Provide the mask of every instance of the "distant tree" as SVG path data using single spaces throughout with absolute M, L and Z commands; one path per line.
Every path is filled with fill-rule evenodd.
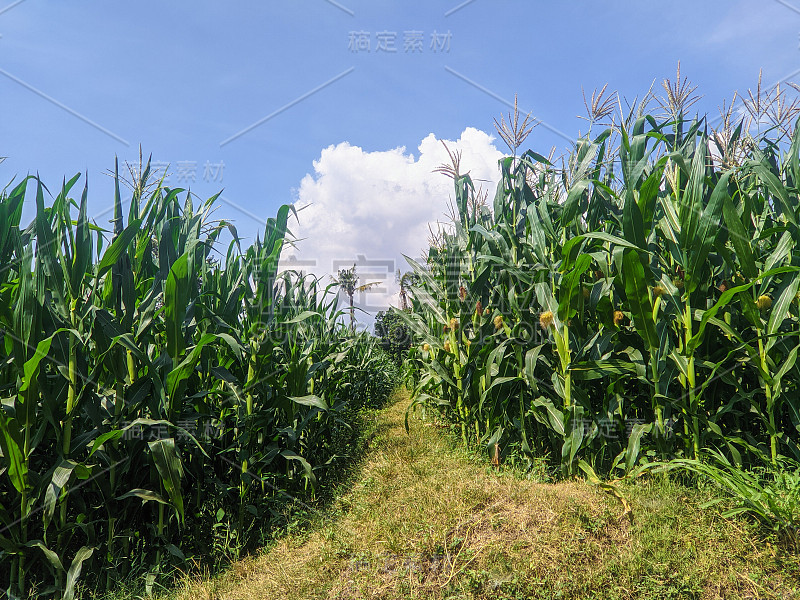
M 381 282 L 374 282 L 368 283 L 358 286 L 359 277 L 356 273 L 356 265 L 354 264 L 352 268 L 339 270 L 338 278 L 334 280 L 340 291 L 344 292 L 349 298 L 349 310 L 350 314 L 351 330 L 355 333 L 354 298 L 354 293 L 364 291 L 380 283 Z
M 412 272 L 407 272 L 401 275 L 400 271 L 398 268 L 396 279 L 400 286 L 400 292 L 399 292 L 401 304 L 400 308 L 403 310 L 409 310 L 408 297 L 409 288 L 414 285 L 417 285 L 419 279 L 417 275 Z
M 388 311 L 382 311 L 377 313 L 375 321 L 375 334 L 381 341 L 381 345 L 397 364 L 401 365 L 412 342 L 412 334 L 410 330 L 404 323 L 396 308 Z

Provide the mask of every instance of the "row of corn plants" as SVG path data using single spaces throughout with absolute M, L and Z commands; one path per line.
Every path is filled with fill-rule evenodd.
M 581 461 L 605 473 L 625 473 L 644 463 L 674 459 L 697 460 L 710 451 L 722 453 L 732 464 L 800 458 L 800 394 L 798 292 L 800 281 L 800 131 L 744 123 L 711 132 L 705 118 L 687 119 L 679 109 L 666 116 L 650 115 L 643 104 L 637 104 L 598 134 L 581 135 L 560 165 L 532 151 L 500 160 L 501 177 L 492 206 L 455 163 L 442 170 L 454 178 L 453 221 L 434 236 L 426 261 L 409 261 L 418 279 L 411 289 L 413 311 L 400 312 L 417 339 L 408 361 L 414 372 L 415 407 L 442 413 L 453 422 L 466 444 L 485 445 L 492 459 L 547 456 L 566 473 L 575 473 Z
M 294 497 L 308 498 L 346 459 L 357 431 L 357 407 L 384 402 L 393 384 L 392 373 L 384 370 L 374 340 L 352 335 L 343 324 L 335 290 L 310 277 L 277 269 L 281 250 L 290 241 L 287 223 L 293 208 L 284 205 L 266 225 L 263 239 L 244 249 L 232 223 L 212 219 L 216 197 L 202 203 L 188 193 L 151 182 L 149 164 L 135 174 L 129 211 L 123 215 L 118 168 L 112 227 L 108 232 L 89 219 L 87 186 L 73 198 L 79 176 L 65 182 L 54 198 L 40 180 L 30 177 L 0 193 L 0 469 L 0 584 L 10 598 L 46 597 L 73 598 L 81 589 L 88 593 L 113 589 L 122 580 L 145 581 L 149 588 L 177 568 L 236 554 L 261 541 L 268 523 L 279 523 Z M 20 224 L 24 204 L 35 202 L 35 218 L 27 227 Z M 219 243 L 226 230 L 232 239 L 226 250 Z

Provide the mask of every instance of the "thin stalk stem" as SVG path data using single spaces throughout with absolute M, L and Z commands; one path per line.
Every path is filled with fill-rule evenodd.
M 77 372 L 77 347 L 74 335 L 70 333 L 69 338 L 69 360 L 68 369 L 69 381 L 66 410 L 66 414 L 64 426 L 62 451 L 64 459 L 68 459 L 70 454 L 72 431 L 73 412 L 77 394 L 78 379 Z M 68 494 L 65 485 L 61 492 L 60 515 L 60 522 L 62 530 L 66 527 L 67 519 L 67 514 Z M 75 327 L 75 311 L 76 305 L 73 300 L 71 311 L 71 320 L 73 328 Z
M 696 382 L 695 363 L 693 353 L 687 356 L 688 361 L 687 370 L 687 379 L 686 383 L 689 396 L 689 405 L 692 413 L 691 418 L 691 427 L 693 450 L 693 456 L 696 461 L 699 457 L 700 451 L 700 444 L 699 421 L 698 413 L 700 409 L 696 392 Z M 684 317 L 685 341 L 684 350 L 688 353 L 689 344 L 693 334 L 692 312 L 688 294 L 687 294 Z
M 768 417 L 768 422 L 770 438 L 770 447 L 771 461 L 773 465 L 777 465 L 777 431 L 774 406 L 774 395 L 772 387 L 768 382 L 764 381 L 763 377 L 759 375 L 760 382 L 765 392 L 766 398 L 766 409 Z M 763 341 L 762 332 L 758 331 L 758 348 L 761 368 L 764 373 L 768 373 L 767 353 Z

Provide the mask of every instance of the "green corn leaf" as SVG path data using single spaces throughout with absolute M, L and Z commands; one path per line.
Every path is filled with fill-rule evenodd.
M 751 236 L 749 236 L 736 210 L 730 197 L 726 196 L 724 200 L 723 207 L 724 220 L 729 232 L 729 238 L 735 249 L 737 258 L 741 266 L 743 275 L 749 279 L 755 278 L 758 273 L 753 255 L 751 243 Z
M 538 363 L 539 356 L 545 345 L 539 345 L 527 351 L 525 355 L 524 377 L 529 388 L 535 393 L 538 389 L 538 383 L 535 374 L 535 370 Z
M 26 546 L 33 548 L 38 548 L 43 554 L 55 573 L 58 574 L 63 573 L 65 570 L 59 557 L 55 552 L 47 547 L 42 541 L 35 540 L 27 543 Z
M 55 469 L 45 491 L 43 518 L 44 528 L 47 529 L 52 518 L 59 497 L 62 491 L 67 484 L 73 472 L 78 464 L 70 460 L 63 460 Z
M 80 576 L 82 568 L 84 562 L 90 558 L 93 553 L 94 548 L 83 546 L 78 551 L 73 558 L 71 565 L 67 573 L 66 584 L 64 592 L 63 600 L 74 600 L 75 586 Z
M 771 170 L 769 166 L 763 163 L 751 163 L 750 167 L 759 179 L 763 182 L 774 197 L 777 198 L 782 210 L 782 214 L 786 217 L 789 222 L 796 226 L 798 225 L 798 218 L 794 208 L 791 203 L 788 190 L 779 179 Z
M 28 464 L 23 452 L 22 435 L 16 420 L 7 416 L 4 411 L 0 409 L 0 446 L 11 482 L 17 492 L 22 493 L 28 486 Z
M 582 291 L 581 278 L 591 264 L 591 256 L 585 254 L 581 254 L 576 261 L 574 268 L 564 276 L 559 289 L 559 294 L 560 298 L 558 308 L 558 319 L 564 322 L 571 318 L 576 314 L 582 299 Z
M 488 385 L 486 390 L 482 393 L 478 402 L 479 410 L 483 408 L 484 402 L 492 395 L 492 391 L 495 391 L 502 386 L 506 384 L 516 382 L 520 380 L 520 378 L 515 376 L 511 376 L 507 377 L 497 377 L 492 380 L 490 385 Z
M 618 359 L 605 359 L 594 361 L 585 361 L 573 362 L 570 366 L 570 370 L 575 380 L 591 380 L 598 379 L 612 375 L 635 375 L 638 371 L 637 366 L 629 361 Z
M 304 311 L 297 316 L 291 319 L 282 322 L 282 325 L 292 325 L 301 323 L 311 319 L 321 317 L 319 312 L 307 310 L 308 311 Z
M 133 489 L 117 497 L 116 500 L 122 500 L 135 497 L 141 499 L 143 504 L 151 501 L 168 506 L 169 504 L 160 494 L 146 489 Z
M 55 284 L 56 278 L 60 276 L 62 271 L 57 259 L 60 248 L 57 242 L 50 222 L 48 218 L 48 212 L 45 208 L 44 201 L 44 185 L 37 177 L 36 206 L 35 229 L 37 242 L 36 251 L 36 257 L 44 266 L 45 271 L 41 276 Z
M 178 391 L 181 384 L 194 372 L 201 355 L 203 348 L 208 344 L 216 340 L 218 336 L 214 334 L 205 334 L 197 343 L 189 354 L 174 368 L 168 373 L 166 381 L 168 394 L 175 404 L 172 409 L 176 409 L 180 400 Z M 183 339 L 181 333 L 181 340 Z
M 183 469 L 173 438 L 168 438 L 148 442 L 151 455 L 155 464 L 165 490 L 182 524 L 184 517 L 184 504 L 181 489 L 181 483 L 183 476 Z
M 797 295 L 800 282 L 800 276 L 797 273 L 790 275 L 790 282 L 785 286 L 775 302 L 773 304 L 766 331 L 768 336 L 777 333 L 783 322 L 788 316 L 789 308 L 794 301 Z
M 638 423 L 633 426 L 626 451 L 626 467 L 627 471 L 631 471 L 636 464 L 640 455 L 641 441 L 642 436 L 650 432 L 653 426 L 652 424 L 644 424 Z
M 569 434 L 564 438 L 564 442 L 562 448 L 562 466 L 570 470 L 575 462 L 575 458 L 581 447 L 585 438 L 586 433 L 583 424 L 584 411 L 582 406 L 573 406 L 567 422 L 572 426 Z
M 34 380 L 38 377 L 41 361 L 48 356 L 54 335 L 39 342 L 32 358 L 25 362 L 24 367 L 24 376 L 22 385 L 20 391 L 26 391 Z
M 645 275 L 644 268 L 637 252 L 629 250 L 623 256 L 623 279 L 625 287 L 625 292 L 636 329 L 652 351 L 658 350 L 660 343 L 653 319 L 653 308 Z
M 626 240 L 638 248 L 646 248 L 647 244 L 645 235 L 644 220 L 641 210 L 634 197 L 634 193 L 632 189 L 628 188 L 625 198 L 623 214 L 623 233 Z
M 689 246 L 692 250 L 687 270 L 686 289 L 688 293 L 693 292 L 701 279 L 709 252 L 718 233 L 724 204 L 729 197 L 728 192 L 728 184 L 730 176 L 730 171 L 721 176 L 714 188 L 707 204 L 701 211 L 697 220 L 696 233 Z
M 778 265 L 786 260 L 789 256 L 794 245 L 794 241 L 793 237 L 789 231 L 785 231 L 764 263 L 764 270 L 769 271 L 773 270 Z
M 717 316 L 718 311 L 728 305 L 735 297 L 749 289 L 753 286 L 753 282 L 728 289 L 723 293 L 713 307 L 703 312 L 697 333 L 690 339 L 687 345 L 687 356 L 691 356 L 696 348 L 702 341 L 706 326 L 710 320 Z
M 687 249 L 694 249 L 700 243 L 697 238 L 698 226 L 704 207 L 704 200 L 706 189 L 705 181 L 707 165 L 707 141 L 703 140 L 697 147 L 692 160 L 690 173 L 686 189 L 680 198 L 680 204 L 679 208 L 680 240 L 681 247 Z
M 551 401 L 543 397 L 540 397 L 532 402 L 532 406 L 537 408 L 544 409 L 546 418 L 542 423 L 550 426 L 557 435 L 562 436 L 565 434 L 564 414 L 559 410 L 555 406 Z
M 118 440 L 123 436 L 124 432 L 121 430 L 112 430 L 102 434 L 94 441 L 91 449 L 89 455 L 90 459 L 93 454 L 107 442 L 111 440 Z
M 183 332 L 183 323 L 186 317 L 186 312 L 189 300 L 189 286 L 188 257 L 184 253 L 174 263 L 169 271 L 164 291 L 164 307 L 167 353 L 173 361 L 178 361 L 185 350 L 185 342 Z
M 788 355 L 773 379 L 773 384 L 778 390 L 780 387 L 781 379 L 792 369 L 796 363 L 798 351 L 800 347 L 794 346 L 790 351 Z
M 328 411 L 329 407 L 325 401 L 319 397 L 315 395 L 309 395 L 301 397 L 290 397 L 290 400 L 296 404 L 308 406 L 317 408 L 323 411 Z
M 582 235 L 581 237 L 587 239 L 597 239 L 620 247 L 633 249 L 642 252 L 646 252 L 646 249 L 638 246 L 634 243 L 615 235 L 604 232 L 589 232 Z
M 588 188 L 591 183 L 587 178 L 574 183 L 570 190 L 564 203 L 562 218 L 562 226 L 565 226 L 574 220 L 581 204 L 585 200 Z
M 85 186 L 81 197 L 78 220 L 75 232 L 75 243 L 73 261 L 71 267 L 71 285 L 73 297 L 79 296 L 83 280 L 86 275 L 91 260 L 92 246 L 91 234 L 87 216 L 88 190 L 88 181 Z
M 500 442 L 503 436 L 505 429 L 501 426 L 497 426 L 494 432 L 486 444 L 487 452 L 490 457 L 494 456 L 496 449 Z
M 97 266 L 97 279 L 102 278 L 105 273 L 114 266 L 139 232 L 142 224 L 141 220 L 137 220 L 130 223 L 114 240 L 104 253 L 102 258 Z
M 298 462 L 302 467 L 307 480 L 312 486 L 316 487 L 317 481 L 312 468 L 305 458 L 292 451 L 286 450 L 280 452 L 280 456 L 284 457 L 285 459 Z

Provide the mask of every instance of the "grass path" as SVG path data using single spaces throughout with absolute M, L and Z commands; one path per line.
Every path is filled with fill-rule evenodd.
M 723 520 L 712 510 L 698 510 L 703 494 L 662 480 L 640 483 L 622 489 L 633 509 L 633 519 L 620 518 L 623 512 L 619 502 L 581 481 L 552 484 L 529 481 L 510 471 L 495 471 L 485 462 L 454 446 L 449 436 L 433 425 L 412 417 L 408 435 L 403 422 L 409 398 L 399 391 L 392 406 L 378 413 L 375 437 L 370 441 L 367 457 L 354 478 L 326 514 L 303 533 L 290 535 L 262 554 L 235 563 L 219 578 L 187 581 L 177 594 L 178 599 L 237 600 L 396 598 L 604 598 L 800 598 L 800 566 L 798 560 L 758 534 L 756 527 L 743 519 Z

